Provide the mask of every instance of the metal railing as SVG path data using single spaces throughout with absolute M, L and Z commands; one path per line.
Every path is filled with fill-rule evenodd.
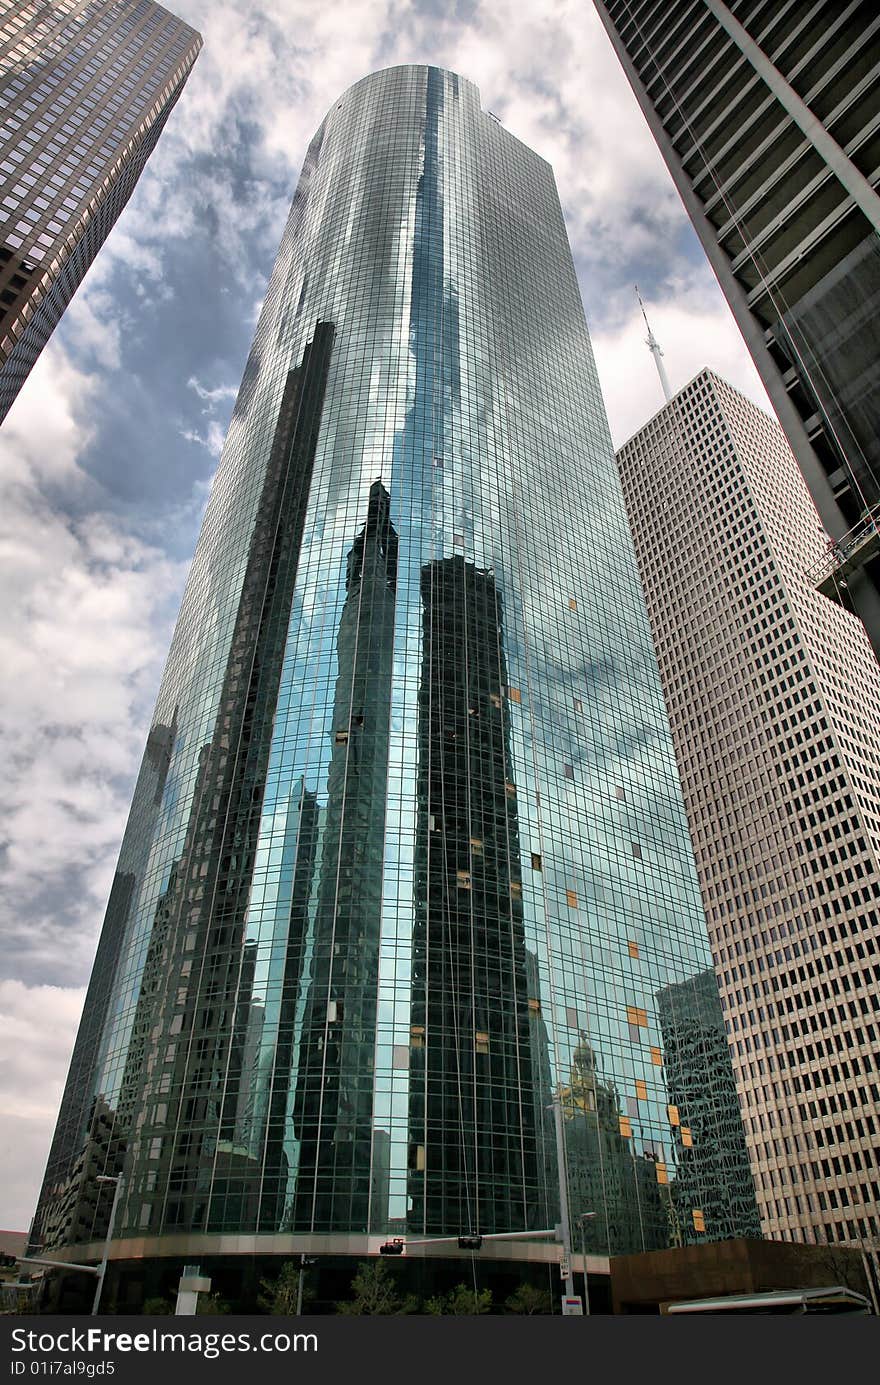
M 808 581 L 815 587 L 819 587 L 835 573 L 848 564 L 850 560 L 865 543 L 872 539 L 880 539 L 880 504 L 867 512 L 850 531 L 837 540 L 829 539 L 827 551 L 819 562 L 809 569 L 806 575 Z

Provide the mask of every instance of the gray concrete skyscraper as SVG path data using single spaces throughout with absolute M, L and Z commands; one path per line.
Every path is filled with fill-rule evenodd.
M 112 1251 L 118 1304 L 165 1291 L 175 1255 L 227 1276 L 227 1295 L 247 1304 L 246 1275 L 303 1252 L 340 1273 L 397 1233 L 416 1241 L 402 1268 L 433 1254 L 424 1238 L 446 1235 L 452 1275 L 473 1269 L 458 1234 L 513 1234 L 506 1248 L 488 1241 L 476 1273 L 495 1255 L 513 1275 L 559 1260 L 553 1236 L 516 1241 L 515 1233 L 551 1229 L 560 1216 L 552 1094 L 558 1097 L 575 1215 L 590 1210 L 585 1247 L 598 1274 L 612 1251 L 735 1236 L 758 1228 L 741 1124 L 688 1094 L 717 1083 L 718 1054 L 687 1039 L 696 1021 L 718 1034 L 721 1004 L 705 983 L 711 959 L 666 712 L 571 254 L 551 168 L 483 109 L 472 83 L 435 67 L 403 66 L 369 75 L 337 99 L 310 145 L 268 288 L 191 571 L 129 820 L 34 1232 L 81 1261 L 106 1229 L 107 1205 L 68 1187 L 101 1162 L 125 1175 Z M 675 1102 L 665 1067 L 664 1044 L 674 1049 Z
M 619 451 L 618 460 L 663 679 L 765 1233 L 808 1241 L 874 1242 L 880 1234 L 880 1079 L 877 992 L 880 970 L 880 670 L 859 620 L 817 593 L 806 575 L 823 550 L 822 528 L 791 452 L 777 423 L 710 371 L 703 371 Z
M 200 36 L 191 28 L 151 0 L 0 0 L 0 422 L 134 189 L 202 45 Z
M 822 592 L 859 613 L 880 658 L 880 198 L 880 13 L 874 0 L 821 0 L 811 4 L 773 0 L 594 0 L 600 15 L 758 369 L 827 532 L 839 544 L 813 575 Z

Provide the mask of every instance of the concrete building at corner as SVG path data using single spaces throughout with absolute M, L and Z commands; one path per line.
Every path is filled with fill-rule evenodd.
M 880 672 L 860 621 L 816 592 L 806 575 L 823 551 L 824 535 L 797 464 L 777 423 L 713 373 L 705 369 L 617 453 L 666 695 L 765 1235 L 805 1241 L 869 1243 L 880 1234 L 880 1081 L 876 995 L 880 972 Z
M 818 555 L 813 578 L 823 593 L 857 611 L 880 658 L 880 139 L 880 13 L 874 0 L 821 0 L 813 4 L 769 0 L 594 0 L 600 16 L 758 369 L 827 532 L 838 544 L 831 553 Z
M 0 423 L 134 189 L 201 48 L 201 35 L 152 0 L 0 0 L 0 323 Z

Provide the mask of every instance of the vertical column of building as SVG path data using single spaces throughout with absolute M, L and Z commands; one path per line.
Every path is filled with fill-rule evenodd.
M 417 861 L 417 914 L 414 932 L 413 1034 L 418 1040 L 411 1065 L 411 1189 L 414 1221 L 430 1235 L 450 1226 L 479 1231 L 525 1230 L 537 1215 L 536 1114 L 534 1107 L 516 795 L 506 719 L 503 608 L 493 577 L 458 557 L 427 564 L 423 570 L 424 654 L 420 695 L 419 847 Z
M 329 766 L 322 856 L 294 1105 L 294 1126 L 299 1142 L 299 1175 L 291 1220 L 293 1229 L 332 1231 L 342 1224 L 366 1231 L 369 1225 L 374 1071 L 389 732 L 388 711 L 391 690 L 398 538 L 390 517 L 389 494 L 380 480 L 370 488 L 366 519 L 347 559 L 346 592 L 337 641 L 338 670 L 333 705 L 333 748 Z

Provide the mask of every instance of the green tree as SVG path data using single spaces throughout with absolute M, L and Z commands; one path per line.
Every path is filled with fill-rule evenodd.
M 229 1314 L 231 1310 L 228 1302 L 224 1300 L 216 1293 L 198 1295 L 196 1315 L 222 1315 Z
M 338 1314 L 349 1315 L 399 1315 L 417 1312 L 417 1301 L 411 1296 L 401 1299 L 388 1266 L 380 1260 L 360 1264 L 352 1282 L 353 1298 L 336 1304 Z
M 525 1281 L 505 1300 L 505 1311 L 512 1314 L 527 1315 L 539 1314 L 544 1315 L 553 1313 L 553 1304 L 551 1294 L 545 1289 L 539 1288 Z
M 424 1312 L 431 1315 L 453 1315 L 458 1316 L 488 1314 L 492 1307 L 492 1293 L 490 1289 L 477 1290 L 465 1283 L 460 1283 L 450 1292 L 430 1298 L 425 1303 Z
M 173 1315 L 173 1308 L 169 1300 L 162 1297 L 152 1297 L 145 1300 L 141 1312 L 145 1315 Z
M 299 1291 L 299 1278 L 302 1266 L 292 1261 L 284 1261 L 276 1279 L 261 1279 L 258 1305 L 270 1314 L 292 1316 L 296 1314 Z

